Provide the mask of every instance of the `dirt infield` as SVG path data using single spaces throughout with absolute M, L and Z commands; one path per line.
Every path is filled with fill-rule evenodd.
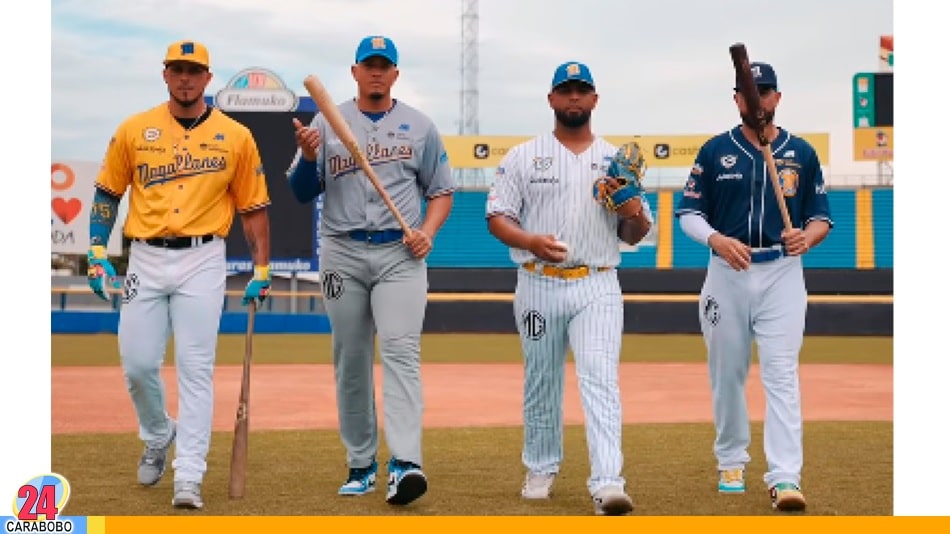
M 445 364 L 424 364 L 423 377 L 426 427 L 520 426 L 523 367 L 519 364 Z M 253 366 L 250 407 L 251 426 L 254 430 L 335 428 L 338 422 L 331 365 L 269 365 Z M 711 421 L 711 406 L 706 365 L 693 363 L 666 364 L 624 363 L 619 367 L 625 423 L 700 422 Z M 804 420 L 893 421 L 893 366 L 887 365 L 806 364 L 800 370 Z M 96 367 L 53 367 L 52 372 L 52 433 L 115 433 L 136 431 L 135 416 L 120 369 Z M 241 366 L 218 366 L 215 373 L 214 431 L 232 430 L 240 383 Z M 565 424 L 582 424 L 583 418 L 573 363 L 567 366 L 564 412 Z M 757 365 L 752 366 L 747 391 L 752 420 L 762 421 L 764 413 L 764 398 Z M 163 368 L 169 413 L 177 415 L 177 387 L 174 367 Z M 377 404 L 381 399 L 381 368 L 376 366 Z

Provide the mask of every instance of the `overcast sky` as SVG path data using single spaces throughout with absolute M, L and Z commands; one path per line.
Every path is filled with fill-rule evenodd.
M 739 121 L 730 95 L 734 76 L 727 46 L 739 41 L 746 43 L 752 59 L 768 61 L 775 67 L 784 96 L 775 121 L 793 131 L 830 133 L 831 161 L 825 174 L 875 174 L 874 164 L 852 162 L 852 77 L 856 72 L 876 71 L 879 36 L 893 33 L 893 2 L 885 0 L 800 0 L 785 4 L 770 4 L 755 0 L 668 0 L 651 2 L 626 0 L 483 0 L 478 3 L 479 124 L 483 135 L 534 135 L 550 129 L 553 119 L 545 98 L 554 68 L 563 61 L 578 60 L 590 65 L 601 98 L 592 123 L 597 134 L 712 134 L 727 129 Z M 122 0 L 52 0 L 51 152 L 54 159 L 99 160 L 115 127 L 124 117 L 168 99 L 160 65 L 168 43 L 185 38 L 201 41 L 209 47 L 214 78 L 207 93 L 215 93 L 240 70 L 253 66 L 271 69 L 302 96 L 302 80 L 309 72 L 318 74 L 338 101 L 356 91 L 349 70 L 358 41 L 365 35 L 379 33 L 393 38 L 400 53 L 401 73 L 393 94 L 429 114 L 444 135 L 459 133 L 462 1 L 452 0 Z

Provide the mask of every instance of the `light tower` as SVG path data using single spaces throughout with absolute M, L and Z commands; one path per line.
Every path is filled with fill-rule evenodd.
M 478 110 L 478 0 L 461 0 L 461 50 L 460 73 L 461 81 L 459 102 L 460 106 L 459 135 L 479 135 Z M 482 169 L 457 169 L 457 177 L 461 186 L 468 187 L 484 185 Z

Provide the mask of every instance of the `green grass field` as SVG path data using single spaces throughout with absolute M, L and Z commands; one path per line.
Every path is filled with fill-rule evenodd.
M 518 495 L 524 469 L 520 463 L 521 427 L 424 430 L 424 461 L 431 491 L 411 507 L 393 509 L 384 503 L 384 483 L 375 494 L 359 498 L 343 498 L 335 495 L 346 474 L 344 451 L 335 430 L 251 432 L 247 495 L 241 502 L 226 498 L 232 434 L 214 432 L 204 487 L 205 510 L 196 513 L 208 515 L 591 515 L 592 509 L 585 485 L 589 469 L 583 426 L 565 428 L 565 460 L 550 503 L 523 502 Z M 747 478 L 749 492 L 738 497 L 717 494 L 712 424 L 637 424 L 624 427 L 625 476 L 635 503 L 634 515 L 773 515 L 763 483 L 762 423 L 754 423 Z M 891 515 L 893 511 L 893 424 L 889 422 L 806 422 L 803 489 L 809 502 L 807 515 Z M 74 489 L 69 504 L 70 515 L 182 515 L 170 506 L 172 472 L 153 488 L 138 487 L 134 477 L 141 444 L 132 430 L 124 434 L 52 435 L 52 469 L 66 476 Z M 516 335 L 430 334 L 423 337 L 423 362 L 519 362 L 521 357 Z M 889 337 L 808 337 L 800 357 L 803 363 L 893 364 L 893 339 Z M 627 335 L 624 339 L 622 362 L 704 362 L 705 354 L 701 336 Z M 330 363 L 330 338 L 326 335 L 259 335 L 254 338 L 255 363 Z M 118 366 L 117 342 L 114 335 L 53 335 L 52 365 Z M 244 335 L 221 335 L 218 353 L 218 364 L 241 364 Z M 378 457 L 388 458 L 383 439 Z M 287 406 L 294 410 L 319 408 L 308 406 Z M 172 362 L 173 352 L 169 347 L 167 361 Z
M 425 334 L 422 341 L 422 359 L 424 363 L 467 362 L 493 363 L 521 361 L 519 339 L 516 335 L 496 334 Z M 801 363 L 866 363 L 893 364 L 893 337 L 854 337 L 814 336 L 805 339 L 800 359 Z M 702 337 L 697 335 L 659 335 L 629 334 L 623 338 L 621 362 L 705 362 L 705 349 Z M 255 335 L 253 356 L 256 363 L 331 363 L 331 343 L 329 335 L 268 335 Z M 115 335 L 61 335 L 52 335 L 51 361 L 53 366 L 74 365 L 113 366 L 119 363 L 117 340 Z M 245 335 L 220 335 L 217 358 L 218 364 L 241 364 L 244 352 Z M 169 341 L 166 362 L 173 362 L 173 340 Z
M 384 503 L 385 483 L 373 494 L 355 498 L 338 497 L 335 492 L 346 477 L 345 454 L 334 430 L 252 432 L 246 497 L 238 502 L 227 499 L 230 433 L 214 433 L 203 492 L 206 506 L 201 515 L 592 515 L 592 506 L 585 486 L 589 470 L 583 428 L 569 425 L 565 433 L 565 460 L 550 502 L 523 502 L 519 495 L 523 469 L 520 463 L 521 428 L 427 429 L 424 434 L 424 462 L 431 491 L 410 507 L 394 508 Z M 637 515 L 773 515 L 764 486 L 761 424 L 753 424 L 752 461 L 747 470 L 747 494 L 724 496 L 717 494 L 715 465 L 711 449 L 714 428 L 707 424 L 625 425 L 624 434 L 625 475 Z M 891 515 L 893 511 L 892 425 L 888 423 L 844 423 L 806 422 L 803 490 L 809 502 L 808 515 Z M 134 481 L 140 445 L 134 434 L 53 436 L 53 469 L 71 481 L 73 491 L 69 505 L 70 515 L 183 515 L 170 506 L 172 477 L 169 472 L 156 487 L 141 487 Z

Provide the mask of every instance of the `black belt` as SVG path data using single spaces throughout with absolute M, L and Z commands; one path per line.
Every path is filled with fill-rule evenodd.
M 195 247 L 214 240 L 214 233 L 201 236 L 185 237 L 152 238 L 150 239 L 138 239 L 137 241 L 143 242 L 148 245 L 155 247 L 173 249 L 182 249 Z
M 376 244 L 383 244 L 401 240 L 403 236 L 403 230 L 391 229 L 374 231 L 360 230 L 355 230 L 348 233 L 349 237 L 354 240 L 359 241 Z

